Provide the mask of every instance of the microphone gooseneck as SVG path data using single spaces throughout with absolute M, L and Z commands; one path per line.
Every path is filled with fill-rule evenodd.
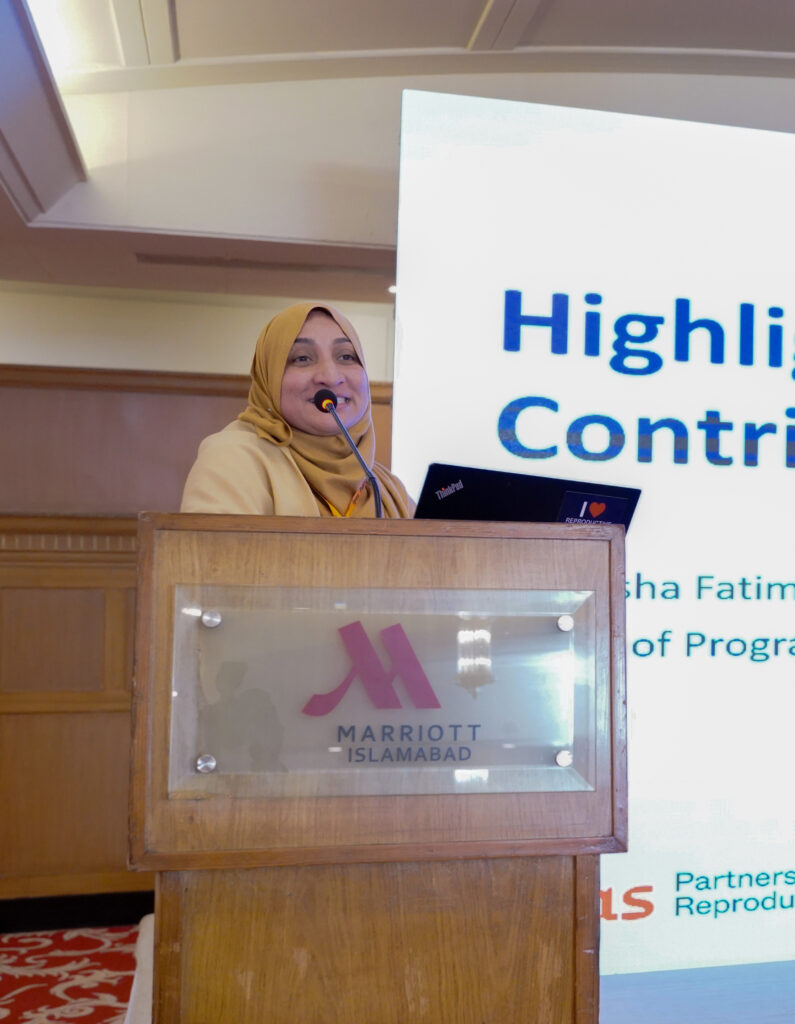
M 376 518 L 383 518 L 382 502 L 379 485 L 372 471 L 363 458 L 356 445 L 340 418 L 336 408 L 338 400 L 336 394 L 328 388 L 322 388 L 317 391 L 313 397 L 313 402 L 319 410 L 332 415 L 337 425 L 364 471 L 367 478 L 373 489 L 376 508 Z

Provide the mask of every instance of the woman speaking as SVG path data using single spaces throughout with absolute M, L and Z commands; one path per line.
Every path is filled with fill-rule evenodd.
M 203 440 L 185 485 L 181 511 L 203 513 L 307 516 L 374 517 L 377 513 L 377 497 L 370 476 L 378 482 L 384 518 L 409 518 L 414 507 L 401 481 L 375 461 L 375 436 L 371 416 L 369 386 L 360 340 L 349 320 L 333 307 L 319 302 L 292 305 L 269 321 L 257 340 L 247 407 L 229 426 Z M 337 414 L 369 470 L 366 474 L 332 415 L 317 398 L 319 391 L 334 393 Z

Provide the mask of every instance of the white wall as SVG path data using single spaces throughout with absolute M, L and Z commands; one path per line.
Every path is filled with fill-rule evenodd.
M 179 293 L 141 292 L 93 288 L 79 289 L 0 282 L 0 363 L 186 372 L 248 374 L 257 336 L 269 319 L 294 300 L 274 297 L 249 297 Z M 371 380 L 380 382 L 392 380 L 393 310 L 392 304 L 334 302 L 348 315 L 361 336 Z

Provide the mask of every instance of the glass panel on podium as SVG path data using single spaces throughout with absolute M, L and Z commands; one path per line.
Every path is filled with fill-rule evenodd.
M 592 791 L 596 784 L 596 706 L 595 599 L 592 591 L 324 588 L 194 585 L 178 584 L 175 593 L 168 797 L 194 799 L 213 794 L 243 798 Z

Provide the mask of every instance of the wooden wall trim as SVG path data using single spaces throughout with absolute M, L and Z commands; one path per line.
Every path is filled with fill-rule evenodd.
M 53 693 L 5 694 L 0 693 L 0 714 L 63 714 L 68 713 L 111 712 L 129 713 L 132 699 L 130 694 L 118 692 L 94 693 L 61 691 Z
M 137 516 L 123 516 L 105 517 L 13 515 L 0 517 L 0 552 L 42 552 L 103 554 L 136 553 Z
M 373 404 L 391 406 L 393 395 L 393 387 L 391 383 L 387 382 L 370 382 L 371 399 Z
M 155 885 L 155 874 L 121 869 L 121 870 L 87 873 L 83 872 L 67 873 L 61 875 L 33 876 L 23 878 L 15 877 L 0 877 L 0 899 L 12 899 L 75 895 L 89 895 L 152 890 Z
M 246 399 L 249 388 L 249 377 L 245 375 L 83 368 L 28 365 L 22 364 L 0 364 L 0 387 L 48 388 L 219 396 Z M 371 382 L 371 395 L 374 405 L 392 405 L 392 383 Z
M 0 382 L 3 386 L 137 392 L 201 395 L 215 395 L 246 398 L 248 391 L 248 378 L 240 375 L 104 369 L 5 364 L 0 367 Z

